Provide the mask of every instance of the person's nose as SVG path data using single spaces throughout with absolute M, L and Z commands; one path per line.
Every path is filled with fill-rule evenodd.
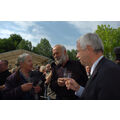
M 77 52 L 76 58 L 79 58 L 79 56 Z
M 55 59 L 58 58 L 57 54 L 55 54 L 54 57 Z

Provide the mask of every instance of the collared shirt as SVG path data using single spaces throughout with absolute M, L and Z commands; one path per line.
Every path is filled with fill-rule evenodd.
M 90 75 L 92 75 L 94 70 L 95 70 L 96 67 L 99 62 L 103 57 L 104 56 L 100 56 L 94 63 L 91 68 Z
M 20 75 L 24 81 L 25 83 L 30 82 L 31 82 L 30 79 L 30 77 L 27 78 L 20 70 Z
M 103 57 L 104 56 L 100 56 L 94 63 L 91 68 L 90 75 L 92 75 L 94 70 L 95 70 L 96 67 L 99 62 Z M 80 85 L 80 89 L 79 90 L 75 92 L 75 95 L 79 97 L 81 96 L 85 88 L 81 86 Z

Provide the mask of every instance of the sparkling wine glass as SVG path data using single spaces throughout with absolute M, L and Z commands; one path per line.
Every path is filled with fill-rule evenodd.
M 71 78 L 72 74 L 71 72 L 67 71 L 66 67 L 64 70 L 64 75 L 63 73 L 64 78 Z

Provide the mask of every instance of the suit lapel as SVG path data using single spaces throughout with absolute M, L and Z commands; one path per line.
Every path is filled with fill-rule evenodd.
M 99 62 L 94 71 L 93 72 L 93 73 L 87 83 L 84 90 L 82 95 L 80 96 L 83 97 L 84 97 L 85 94 L 87 89 L 88 89 L 89 85 L 93 82 L 95 77 L 97 74 L 97 73 L 99 70 L 101 66 L 104 62 L 105 58 L 103 57 Z
M 91 79 L 93 79 L 95 77 L 101 66 L 104 62 L 105 58 L 103 57 L 99 62 L 94 71 L 93 72 L 92 76 L 91 74 Z

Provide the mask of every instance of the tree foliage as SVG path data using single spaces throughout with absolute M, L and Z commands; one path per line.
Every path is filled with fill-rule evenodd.
M 11 34 L 9 38 L 6 38 L 0 39 L 0 53 L 5 52 L 12 50 L 15 50 L 22 39 L 23 38 L 19 35 L 15 34 Z
M 13 49 L 16 49 L 18 45 L 22 40 L 22 37 L 19 35 L 15 34 L 11 34 L 9 38 L 8 38 L 13 44 Z
M 18 44 L 17 49 L 24 49 L 30 51 L 32 50 L 32 43 L 30 41 L 26 40 L 27 41 L 23 40 Z
M 120 28 L 116 29 L 114 29 L 111 27 L 109 26 L 111 25 L 100 25 L 102 26 L 98 25 L 97 28 L 96 32 L 102 40 L 104 45 L 104 55 L 109 59 L 113 60 L 114 58 L 114 50 L 113 52 L 114 48 L 115 47 L 120 46 Z
M 39 44 L 38 43 L 36 47 L 33 47 L 33 52 L 34 52 L 41 55 L 51 58 L 52 58 L 52 48 L 49 42 L 46 38 L 42 38 Z
M 67 50 L 67 53 L 69 57 L 69 59 L 73 60 L 77 60 L 76 55 L 77 55 L 77 51 L 73 49 L 71 50 Z

